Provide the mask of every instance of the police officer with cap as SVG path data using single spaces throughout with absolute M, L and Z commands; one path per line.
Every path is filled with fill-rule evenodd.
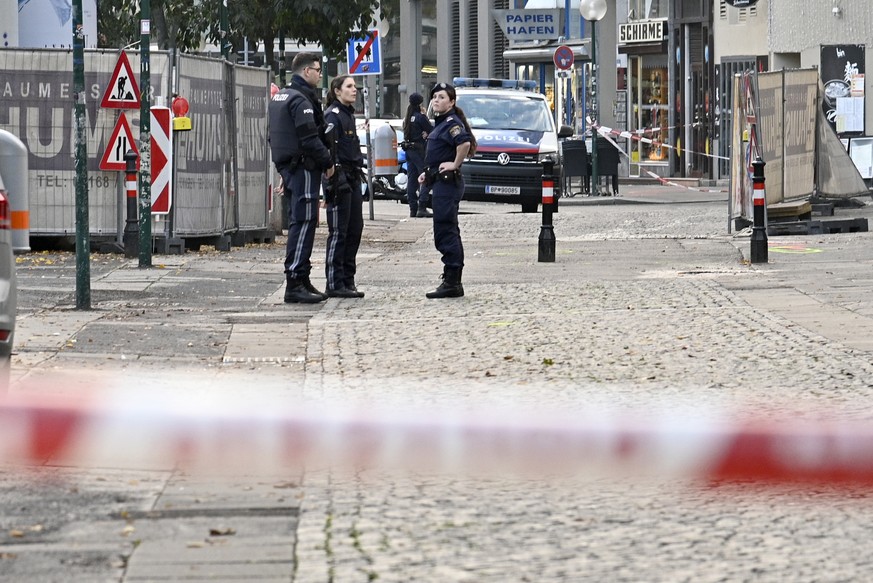
M 464 193 L 464 181 L 460 169 L 465 159 L 475 154 L 477 143 L 464 113 L 456 104 L 456 89 L 448 83 L 438 83 L 431 91 L 431 106 L 435 116 L 435 127 L 428 137 L 425 158 L 426 167 L 419 177 L 419 183 L 431 187 L 435 246 L 441 254 L 444 267 L 441 283 L 437 289 L 425 295 L 431 299 L 463 296 L 462 273 L 464 262 L 464 253 L 458 221 L 459 205 Z
M 292 63 L 293 77 L 287 86 L 273 95 L 269 104 L 271 153 L 273 162 L 284 183 L 284 194 L 288 203 L 289 223 L 285 262 L 286 286 L 284 297 L 285 303 L 317 303 L 325 300 L 327 296 L 316 289 L 310 281 L 311 265 L 310 261 L 318 219 L 320 178 L 323 172 L 326 179 L 333 175 L 334 169 L 333 161 L 323 136 L 325 125 L 322 109 L 315 91 L 323 73 L 319 54 L 303 52 L 296 55 Z

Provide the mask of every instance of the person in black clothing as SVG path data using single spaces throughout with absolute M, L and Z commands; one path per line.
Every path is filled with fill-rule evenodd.
M 441 253 L 444 266 L 442 282 L 436 290 L 426 293 L 426 297 L 431 299 L 460 297 L 465 295 L 462 283 L 462 274 L 464 263 L 464 252 L 458 221 L 459 205 L 464 193 L 465 185 L 461 171 L 461 166 L 466 158 L 474 156 L 477 146 L 476 139 L 463 111 L 456 106 L 456 92 L 453 86 L 447 83 L 438 83 L 431 91 L 432 107 L 435 117 L 435 127 L 428 137 L 425 158 L 426 169 L 418 177 L 419 183 L 432 186 L 434 237 L 435 248 Z
M 364 293 L 357 290 L 355 283 L 356 255 L 360 244 L 363 227 L 362 206 L 363 202 L 361 190 L 363 159 L 354 116 L 357 91 L 354 77 L 347 75 L 334 78 L 330 85 L 325 112 L 325 121 L 331 133 L 327 138 L 335 143 L 335 176 L 323 182 L 329 231 L 327 240 L 326 263 L 327 295 L 331 297 L 350 298 L 364 298 Z
M 284 183 L 284 194 L 288 204 L 289 223 L 285 262 L 286 286 L 284 297 L 285 303 L 317 303 L 325 300 L 328 296 L 318 291 L 310 281 L 311 264 L 310 260 L 318 221 L 320 176 L 331 177 L 334 171 L 333 161 L 323 136 L 325 125 L 322 109 L 315 91 L 323 73 L 320 56 L 313 53 L 298 53 L 292 63 L 293 74 L 289 84 L 273 96 L 269 105 L 270 127 L 270 140 L 272 159 Z
M 417 178 L 424 169 L 424 158 L 427 137 L 433 130 L 433 125 L 424 113 L 422 94 L 414 93 L 409 96 L 409 104 L 403 124 L 404 140 L 407 165 L 407 174 L 409 178 L 407 185 L 407 196 L 411 217 L 432 217 L 433 215 L 427 211 L 427 203 L 429 199 L 429 188 L 424 185 L 419 185 Z

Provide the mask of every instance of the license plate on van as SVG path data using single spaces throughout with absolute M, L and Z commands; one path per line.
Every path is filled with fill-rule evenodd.
M 485 189 L 486 193 L 490 194 L 507 195 L 520 195 L 520 187 L 516 186 L 498 186 L 486 185 Z

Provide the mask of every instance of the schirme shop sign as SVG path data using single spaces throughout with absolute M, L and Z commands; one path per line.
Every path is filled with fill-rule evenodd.
M 504 10 L 493 9 L 492 12 L 496 20 L 507 39 L 513 41 L 540 40 L 548 40 L 557 39 L 561 34 L 560 19 L 561 9 L 526 9 Z

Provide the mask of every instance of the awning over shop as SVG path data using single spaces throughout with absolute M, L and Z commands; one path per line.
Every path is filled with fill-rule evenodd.
M 666 53 L 667 49 L 667 41 L 659 41 L 661 42 L 643 43 L 638 43 L 618 45 L 617 48 L 618 53 L 623 54 L 636 55 L 657 54 Z
M 559 46 L 566 45 L 572 49 L 574 57 L 577 61 L 590 61 L 590 56 L 588 50 L 589 39 L 576 39 L 575 41 L 563 42 L 552 41 L 547 43 L 519 44 L 513 45 L 508 49 L 503 52 L 503 57 L 513 63 L 551 62 L 555 51 Z

